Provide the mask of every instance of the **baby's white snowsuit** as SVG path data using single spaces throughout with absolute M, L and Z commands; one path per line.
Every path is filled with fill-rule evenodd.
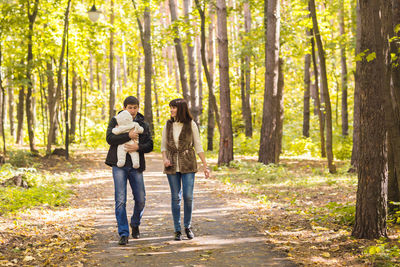
M 113 134 L 119 135 L 120 134 L 129 132 L 131 129 L 135 129 L 135 132 L 141 134 L 145 130 L 136 122 L 132 121 L 132 116 L 128 111 L 124 110 L 115 117 L 117 121 L 118 126 L 112 129 Z M 117 160 L 118 158 L 117 165 L 119 167 L 124 167 L 126 160 L 126 151 L 123 144 L 118 145 L 117 152 Z M 132 160 L 132 167 L 136 169 L 140 167 L 140 161 L 138 152 L 129 152 Z M 139 142 L 131 140 L 124 144 L 133 144 Z

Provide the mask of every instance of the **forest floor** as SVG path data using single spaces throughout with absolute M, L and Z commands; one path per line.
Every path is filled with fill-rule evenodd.
M 105 151 L 82 151 L 73 153 L 69 161 L 56 156 L 49 159 L 39 158 L 41 169 L 67 176 L 73 173 L 79 182 L 72 185 L 73 195 L 68 205 L 59 207 L 41 206 L 0 217 L 0 266 L 112 266 L 116 265 L 129 266 L 290 266 L 298 265 L 313 266 L 365 266 L 379 263 L 400 264 L 394 257 L 398 256 L 399 225 L 389 225 L 389 240 L 357 240 L 350 237 L 351 227 L 348 222 L 355 199 L 356 185 L 347 178 L 336 176 L 324 178 L 324 162 L 317 160 L 282 159 L 283 169 L 271 170 L 278 174 L 273 180 L 269 170 L 243 164 L 253 164 L 254 159 L 243 157 L 232 168 L 216 168 L 211 179 L 205 179 L 200 172 L 196 177 L 195 194 L 195 207 L 193 217 L 193 228 L 196 236 L 194 240 L 173 241 L 173 226 L 170 206 L 168 182 L 162 172 L 160 155 L 156 152 L 146 155 L 147 170 L 145 176 L 147 200 L 141 227 L 141 236 L 139 240 L 130 239 L 128 246 L 119 246 L 114 210 L 113 185 L 110 168 L 104 164 Z M 253 185 L 252 177 L 259 181 L 260 172 L 270 180 Z M 308 181 L 296 182 L 305 179 L 292 174 L 300 172 L 309 177 Z M 129 192 L 127 210 L 129 215 L 133 205 Z

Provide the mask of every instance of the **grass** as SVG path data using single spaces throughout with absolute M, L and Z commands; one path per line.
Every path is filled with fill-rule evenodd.
M 42 205 L 53 207 L 63 205 L 67 205 L 72 192 L 67 186 L 77 182 L 74 174 L 52 173 L 46 170 L 40 169 L 41 164 L 39 156 L 34 156 L 26 151 L 20 150 L 9 153 L 10 157 L 6 164 L 3 164 L 0 169 L 0 183 L 19 174 L 29 187 L 25 188 L 14 186 L 0 186 L 0 215 L 4 215 L 10 213 L 14 213 L 20 210 Z
M 227 190 L 247 196 L 258 204 L 258 208 L 254 210 L 253 215 L 262 231 L 268 233 L 269 242 L 276 245 L 277 249 L 290 251 L 289 256 L 295 261 L 302 264 L 315 266 L 342 265 L 363 265 L 373 264 L 377 266 L 399 266 L 399 236 L 400 228 L 396 217 L 388 220 L 390 239 L 383 241 L 358 240 L 351 237 L 352 227 L 354 223 L 357 182 L 356 174 L 347 172 L 350 164 L 346 161 L 336 161 L 338 173 L 330 174 L 327 170 L 327 162 L 321 159 L 292 157 L 282 157 L 279 165 L 272 164 L 266 165 L 257 162 L 255 157 L 239 157 L 228 166 L 214 167 L 214 175 L 227 186 Z M 398 213 L 391 216 L 399 216 Z

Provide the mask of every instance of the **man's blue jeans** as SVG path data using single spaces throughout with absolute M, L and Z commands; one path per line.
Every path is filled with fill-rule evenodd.
M 180 210 L 182 195 L 183 193 L 184 205 L 184 227 L 187 228 L 191 227 L 192 214 L 193 206 L 193 191 L 194 187 L 195 173 L 182 173 L 178 172 L 175 174 L 167 174 L 171 192 L 171 207 L 173 218 L 175 231 L 181 231 L 181 227 Z
M 129 182 L 135 202 L 134 207 L 133 214 L 131 218 L 131 224 L 134 226 L 139 226 L 141 218 L 142 217 L 145 205 L 145 189 L 143 177 L 143 172 L 137 172 L 134 168 L 130 167 L 121 167 L 113 166 L 112 169 L 114 183 L 115 195 L 115 213 L 117 221 L 118 227 L 118 232 L 120 236 L 129 236 L 129 227 L 128 223 L 126 210 L 127 192 L 127 180 Z

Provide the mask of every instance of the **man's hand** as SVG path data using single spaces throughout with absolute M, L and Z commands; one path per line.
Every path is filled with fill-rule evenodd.
M 125 144 L 124 147 L 127 153 L 128 152 L 135 152 L 139 149 L 139 145 L 136 143 L 132 144 Z
M 136 130 L 132 129 L 129 131 L 129 137 L 133 140 L 137 140 L 139 136 L 139 134 L 134 131 Z

